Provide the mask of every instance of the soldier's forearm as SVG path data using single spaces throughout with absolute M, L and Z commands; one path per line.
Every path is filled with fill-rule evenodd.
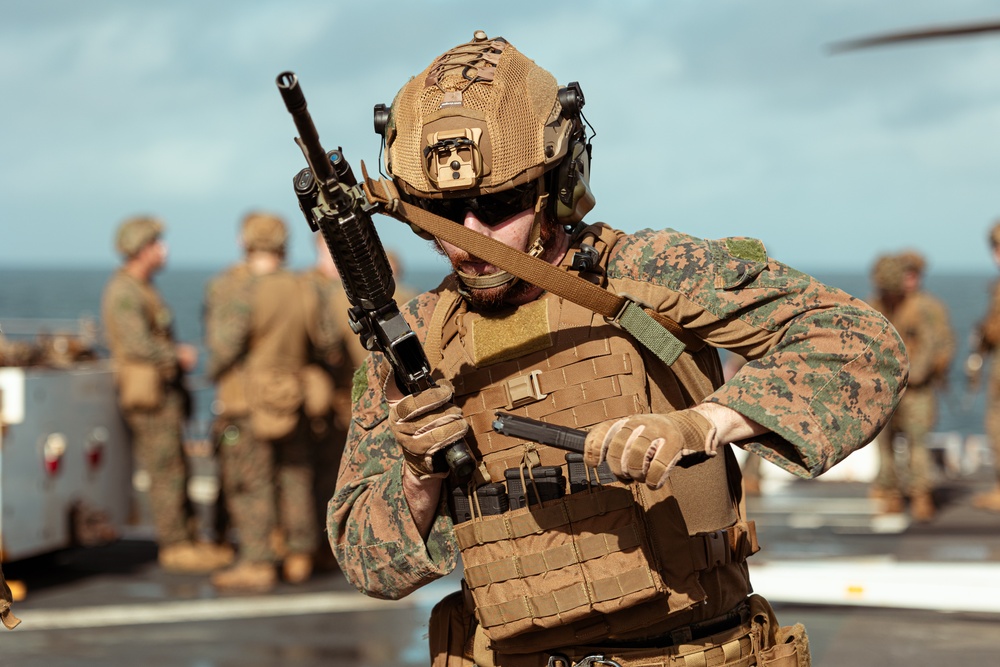
M 405 465 L 402 482 L 404 494 L 414 523 L 422 537 L 426 540 L 435 519 L 439 505 L 443 479 L 434 477 L 421 480 Z
M 716 443 L 727 443 L 736 442 L 767 433 L 768 429 L 726 406 L 715 403 L 702 403 L 691 408 L 706 418 L 716 427 Z

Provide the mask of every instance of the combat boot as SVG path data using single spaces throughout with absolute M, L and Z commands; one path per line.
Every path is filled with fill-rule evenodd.
M 311 575 L 313 567 L 313 560 L 311 555 L 303 553 L 291 553 L 283 560 L 283 576 L 286 582 L 296 584 L 303 583 L 308 580 Z
M 227 592 L 267 592 L 273 590 L 277 584 L 277 576 L 274 566 L 268 562 L 258 562 L 242 561 L 229 568 L 215 573 L 210 580 L 217 590 Z
M 905 507 L 902 495 L 897 492 L 886 492 L 879 501 L 880 509 L 880 514 L 899 514 L 903 513 Z
M 1000 512 L 1000 486 L 987 492 L 976 494 L 972 500 L 972 505 L 978 508 L 994 512 Z
M 910 506 L 910 512 L 913 520 L 921 523 L 925 523 L 931 521 L 937 512 L 931 494 L 925 492 L 912 495 Z
M 199 544 L 194 544 L 190 542 L 180 542 L 160 547 L 158 555 L 159 565 L 166 571 L 174 573 L 199 574 L 206 574 L 222 568 L 232 562 L 232 554 L 230 549 L 227 555 L 224 549 L 215 545 Z

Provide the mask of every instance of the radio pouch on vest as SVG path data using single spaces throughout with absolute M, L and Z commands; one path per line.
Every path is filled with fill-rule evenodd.
M 247 369 L 247 396 L 251 409 L 251 426 L 255 436 L 265 439 L 276 439 L 286 436 L 294 430 L 304 398 L 301 380 L 297 374 L 286 371 L 274 370 L 253 370 Z

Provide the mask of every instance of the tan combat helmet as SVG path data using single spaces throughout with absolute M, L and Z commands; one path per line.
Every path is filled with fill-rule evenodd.
M 905 271 L 912 271 L 918 274 L 923 275 L 926 269 L 927 262 L 922 253 L 911 249 L 901 252 L 898 256 Z
M 399 91 L 390 109 L 376 105 L 375 130 L 385 138 L 385 167 L 403 194 L 419 200 L 466 199 L 530 186 L 548 173 L 550 219 L 567 224 L 578 222 L 595 205 L 589 186 L 589 148 L 581 113 L 584 102 L 582 91 L 576 82 L 561 89 L 552 75 L 522 54 L 502 37 L 490 39 L 484 31 L 476 31 L 471 41 L 445 52 Z
M 890 255 L 882 255 L 876 259 L 871 273 L 872 281 L 876 289 L 885 294 L 903 294 L 904 266 L 902 259 L 898 256 Z
M 164 231 L 164 224 L 158 219 L 151 216 L 135 216 L 127 219 L 120 224 L 116 231 L 115 240 L 115 247 L 118 253 L 125 259 L 129 259 L 135 256 L 145 247 L 160 238 Z
M 256 211 L 246 215 L 241 226 L 241 238 L 246 251 L 284 252 L 288 237 L 286 225 L 278 215 Z

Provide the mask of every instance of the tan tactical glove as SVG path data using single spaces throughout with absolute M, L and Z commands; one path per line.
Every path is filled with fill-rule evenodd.
M 598 424 L 588 433 L 585 443 L 585 460 L 588 466 L 595 467 L 605 460 L 618 479 L 644 482 L 653 489 L 658 489 L 665 483 L 671 470 L 683 456 L 698 453 L 714 455 L 716 451 L 715 427 L 707 418 L 695 411 L 688 409 L 666 414 L 642 414 Z
M 383 378 L 383 386 L 389 407 L 389 427 L 401 446 L 407 466 L 421 479 L 433 477 L 446 477 L 449 471 L 435 472 L 432 459 L 437 452 L 464 437 L 468 430 L 468 423 L 463 417 L 460 409 L 452 403 L 453 387 L 446 381 L 440 381 L 438 385 L 415 394 L 400 398 L 391 373 L 386 369 L 380 368 L 380 374 Z

